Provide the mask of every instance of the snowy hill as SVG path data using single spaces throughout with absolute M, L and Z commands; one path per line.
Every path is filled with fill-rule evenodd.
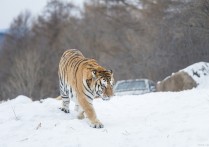
M 179 92 L 158 92 L 135 96 L 118 96 L 114 97 L 109 101 L 103 101 L 100 99 L 95 99 L 94 104 L 98 117 L 103 123 L 105 127 L 101 129 L 96 129 L 89 127 L 86 120 L 80 120 L 76 119 L 76 115 L 73 102 L 71 104 L 71 114 L 66 114 L 58 109 L 61 105 L 61 101 L 50 98 L 40 101 L 33 102 L 28 98 L 24 96 L 19 96 L 16 98 L 0 104 L 0 147 L 86 147 L 158 147 L 194 147 L 209 146 L 209 80 L 204 79 L 204 85 L 198 77 L 201 87 L 195 89 Z M 196 72 L 200 67 L 194 69 Z M 207 78 L 206 74 L 204 77 Z

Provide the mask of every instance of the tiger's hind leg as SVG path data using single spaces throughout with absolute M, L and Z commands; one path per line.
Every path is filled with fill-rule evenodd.
M 62 107 L 60 108 L 62 112 L 63 110 L 65 113 L 69 113 L 70 112 L 69 109 L 70 100 L 69 97 L 63 97 L 62 95 Z
M 62 105 L 60 109 L 62 109 L 60 110 L 66 113 L 69 113 L 70 112 L 69 109 L 70 100 L 69 95 L 69 89 L 68 91 L 67 86 L 64 86 L 66 85 L 62 83 L 64 82 L 60 82 L 60 93 L 62 100 Z
M 80 119 L 84 119 L 85 118 L 84 113 L 84 111 L 82 111 L 78 113 L 77 118 Z
M 84 110 L 80 107 L 82 106 L 79 106 L 77 103 L 75 106 L 75 111 L 77 111 L 77 118 L 80 119 L 84 119 L 85 118 L 84 114 Z
M 84 119 L 85 117 L 84 115 L 84 111 L 80 105 L 79 106 L 78 101 L 76 98 L 75 102 L 75 106 L 74 109 L 77 113 L 77 118 L 80 119 Z

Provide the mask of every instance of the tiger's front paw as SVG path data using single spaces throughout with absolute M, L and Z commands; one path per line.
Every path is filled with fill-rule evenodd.
M 60 110 L 66 113 L 69 113 L 70 112 L 68 108 L 59 108 Z
M 105 126 L 98 120 L 94 122 L 91 122 L 90 125 L 92 128 L 103 128 Z

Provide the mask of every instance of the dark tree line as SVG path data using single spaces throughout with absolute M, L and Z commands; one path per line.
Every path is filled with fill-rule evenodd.
M 155 81 L 161 80 L 168 75 L 196 62 L 203 61 L 209 62 L 209 0 L 137 0 L 133 1 L 123 0 L 91 0 L 85 3 L 83 11 L 70 3 L 59 0 L 51 0 L 46 5 L 41 15 L 33 17 L 28 10 L 20 14 L 13 20 L 8 33 L 0 51 L 0 100 L 5 100 L 9 98 L 13 98 L 20 94 L 28 96 L 35 100 L 48 97 L 55 97 L 59 95 L 57 71 L 59 60 L 64 50 L 71 48 L 76 48 L 81 50 L 86 57 L 94 58 L 102 65 L 113 70 L 116 80 L 139 78 L 148 78 Z

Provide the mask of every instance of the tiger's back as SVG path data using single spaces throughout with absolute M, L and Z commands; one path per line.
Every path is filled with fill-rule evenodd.
M 80 51 L 73 49 L 72 49 L 64 52 L 61 58 L 59 65 L 59 69 L 58 74 L 60 83 L 61 97 L 68 97 L 69 95 L 69 91 L 72 91 L 72 87 L 75 83 L 76 72 L 75 72 L 77 68 L 78 70 L 79 64 L 79 62 L 82 62 L 84 58 L 84 57 Z

